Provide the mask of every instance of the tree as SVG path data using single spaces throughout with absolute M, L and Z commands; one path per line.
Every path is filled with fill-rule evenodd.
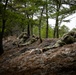
M 72 14 L 75 13 L 74 11 L 76 10 L 75 6 L 76 7 L 76 4 L 75 4 L 76 3 L 75 0 L 73 1 L 72 0 L 55 0 L 54 1 L 52 0 L 51 4 L 53 8 L 51 9 L 54 12 L 52 13 L 51 18 L 54 18 L 56 20 L 55 27 L 54 27 L 54 38 L 58 38 L 59 37 L 59 26 L 63 20 L 65 18 Z M 63 5 L 66 5 L 67 6 L 68 5 L 68 8 Z M 53 6 L 54 6 L 54 7 Z M 53 9 L 54 8 L 54 9 Z
M 61 38 L 63 35 L 64 34 L 68 32 L 69 32 L 69 28 L 67 26 L 63 25 L 62 25 L 59 30 L 60 34 L 59 35 Z
M 44 9 L 44 6 L 41 11 L 41 16 L 39 20 L 39 38 L 41 38 L 41 22 Z
M 46 38 L 48 38 L 48 0 L 46 0 Z
M 6 0 L 5 4 L 3 8 L 2 18 L 3 16 L 2 21 L 2 31 L 0 33 L 0 55 L 3 54 L 4 50 L 3 49 L 3 42 L 2 44 L 3 40 L 2 42 L 4 33 L 6 21 L 6 14 L 5 16 L 6 12 L 6 11 L 8 0 Z
M 56 21 L 54 31 L 54 38 L 59 38 L 59 29 L 58 31 L 59 27 L 59 12 L 61 5 L 61 0 L 57 0 L 55 1 L 56 7 Z
M 76 27 L 72 29 L 72 31 L 76 31 Z

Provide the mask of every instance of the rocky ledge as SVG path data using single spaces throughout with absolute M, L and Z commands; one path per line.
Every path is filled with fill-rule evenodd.
M 4 56 L 6 55 L 4 53 L 1 57 L 0 55 L 0 75 L 76 75 L 76 44 L 68 44 L 70 45 L 65 45 L 62 47 L 60 47 L 53 49 L 48 50 L 44 52 L 40 49 L 38 48 L 29 50 L 28 52 L 28 50 L 23 52 L 20 52 L 23 50 L 18 49 L 17 51 L 11 50 L 11 52 L 7 51 L 6 51 L 8 55 Z

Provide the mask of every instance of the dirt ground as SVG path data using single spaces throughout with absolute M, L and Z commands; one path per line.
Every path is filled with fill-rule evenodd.
M 3 43 L 4 47 L 4 52 L 0 57 L 0 75 L 18 75 L 16 74 L 21 75 L 76 75 L 76 45 L 75 43 L 73 44 L 64 45 L 63 47 L 59 47 L 54 49 L 51 49 L 47 51 L 43 52 L 41 50 L 45 47 L 54 45 L 58 39 L 49 38 L 45 39 L 44 40 L 43 38 L 41 43 L 39 38 L 36 42 L 35 42 L 29 45 L 25 46 L 17 47 L 19 46 L 15 45 L 11 44 L 15 41 L 16 41 L 16 37 L 14 35 L 13 37 L 11 36 L 9 37 L 5 39 L 4 39 Z

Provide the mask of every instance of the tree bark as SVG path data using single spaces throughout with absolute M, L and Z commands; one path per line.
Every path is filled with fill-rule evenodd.
M 48 38 L 48 5 L 47 0 L 46 1 L 46 38 Z
M 31 37 L 33 34 L 33 25 L 31 23 Z
M 31 21 L 31 26 L 30 24 L 31 28 L 30 27 L 31 30 L 31 36 L 33 36 L 33 23 Z M 32 15 L 32 19 L 33 21 L 33 13 Z
M 39 38 L 41 38 L 41 22 L 44 9 L 44 6 L 41 12 L 41 16 L 39 20 Z
M 56 13 L 57 11 L 56 18 L 56 22 L 54 30 L 54 38 L 59 38 L 59 13 L 60 7 L 61 5 L 59 1 L 57 1 L 57 5 L 55 6 L 57 6 Z
M 29 38 L 30 36 L 30 26 L 29 19 L 29 15 L 27 14 L 28 21 L 27 30 L 27 34 Z
M 6 20 L 5 17 L 6 9 L 8 1 L 9 0 L 6 0 L 5 5 L 3 10 L 4 10 L 3 14 L 2 15 L 2 31 L 0 33 L 0 55 L 4 53 L 3 44 L 3 38 L 5 27 Z

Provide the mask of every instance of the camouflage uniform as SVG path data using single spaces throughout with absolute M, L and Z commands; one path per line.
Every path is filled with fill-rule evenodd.
M 59 40 L 52 46 L 49 46 L 42 49 L 45 51 L 49 49 L 56 48 L 64 45 L 69 44 L 76 42 L 76 31 L 71 31 L 63 35 L 63 37 Z
M 13 42 L 13 45 L 17 45 L 25 43 L 25 42 L 28 38 L 27 33 L 26 32 L 22 32 L 18 37 L 16 41 Z
M 71 31 L 68 33 L 64 34 L 62 38 L 61 39 L 57 41 L 53 47 L 57 47 L 62 46 L 66 44 L 70 44 L 76 42 L 76 32 L 75 31 Z
M 29 37 L 26 41 L 26 36 L 24 35 L 21 39 L 20 41 L 22 41 L 18 43 L 20 44 L 17 46 L 24 46 L 29 45 L 37 41 L 39 38 L 35 37 L 34 35 Z
M 26 32 L 22 32 L 17 39 L 19 40 L 19 43 L 24 43 L 28 38 L 28 37 Z

